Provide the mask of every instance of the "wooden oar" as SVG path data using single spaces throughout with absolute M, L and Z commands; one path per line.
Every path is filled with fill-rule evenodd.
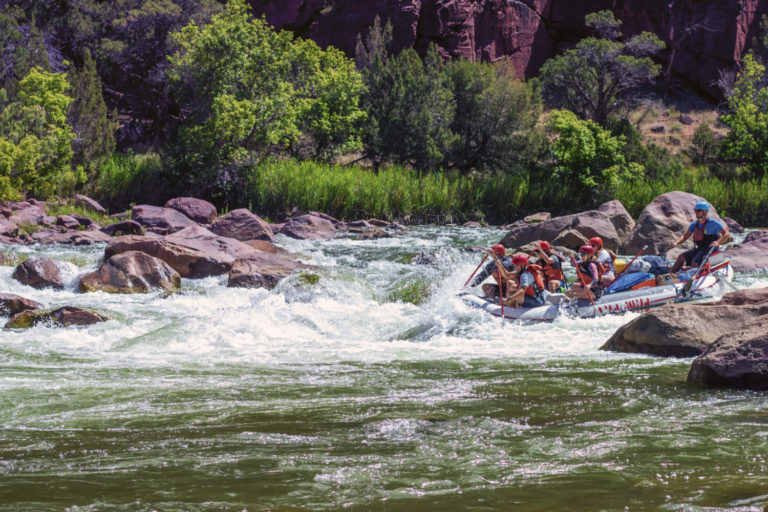
M 587 291 L 587 295 L 590 301 L 593 306 L 593 316 L 596 317 L 596 307 L 593 300 L 591 296 L 591 291 L 587 287 L 586 282 L 576 262 L 575 257 L 571 256 L 572 263 L 575 269 L 576 269 L 577 275 L 582 285 Z

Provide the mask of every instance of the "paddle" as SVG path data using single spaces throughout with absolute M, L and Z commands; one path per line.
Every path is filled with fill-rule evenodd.
M 606 288 L 606 291 L 617 281 L 619 276 L 626 271 L 643 252 L 647 249 L 648 245 L 644 245 L 641 249 L 634 257 L 615 277 L 613 282 L 609 284 Z
M 596 308 L 593 300 L 591 296 L 591 291 L 587 287 L 586 282 L 577 264 L 574 256 L 571 256 L 571 260 L 574 267 L 576 269 L 577 275 L 583 287 L 587 289 L 587 295 L 590 301 L 593 306 L 593 316 L 597 317 L 596 316 Z
M 472 273 L 464 284 L 465 288 L 471 280 L 472 279 L 488 257 L 487 253 L 483 258 L 480 263 Z
M 716 246 L 712 246 L 707 253 L 705 257 L 700 263 L 696 271 L 692 277 L 686 282 L 681 292 L 681 296 L 684 297 L 689 293 L 692 287 L 694 282 L 707 262 L 709 258 L 716 248 Z

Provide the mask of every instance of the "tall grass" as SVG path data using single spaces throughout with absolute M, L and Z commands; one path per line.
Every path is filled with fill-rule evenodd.
M 135 154 L 131 153 L 115 153 L 99 170 L 99 174 L 95 184 L 93 194 L 107 207 L 111 210 L 126 208 L 129 204 L 160 202 L 163 198 L 163 190 L 159 185 L 162 180 L 163 166 L 163 161 L 159 154 L 152 153 Z

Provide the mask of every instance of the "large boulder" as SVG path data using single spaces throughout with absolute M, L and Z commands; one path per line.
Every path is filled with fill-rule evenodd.
M 0 236 L 13 237 L 17 236 L 19 230 L 18 226 L 14 223 L 10 221 L 5 219 L 4 217 L 0 217 Z
M 146 293 L 153 289 L 174 290 L 179 289 L 181 284 L 181 276 L 165 262 L 148 254 L 136 251 L 131 251 L 114 255 L 103 263 L 100 270 L 82 275 L 79 288 L 83 292 L 103 291 L 110 293 Z
M 598 211 L 605 213 L 609 217 L 615 228 L 621 242 L 630 234 L 635 225 L 635 222 L 622 203 L 618 200 L 613 200 L 602 204 L 598 207 Z
M 644 254 L 649 255 L 662 255 L 666 254 L 671 243 L 684 233 L 695 219 L 694 206 L 697 202 L 705 200 L 700 197 L 686 192 L 674 191 L 660 195 L 644 208 L 637 220 L 635 226 L 621 246 L 621 252 L 627 254 L 635 254 L 647 245 Z M 680 251 L 693 247 L 692 243 L 689 239 L 679 250 L 667 255 L 672 258 Z M 722 222 L 713 207 L 708 216 Z
M 731 233 L 735 233 L 739 234 L 745 232 L 745 228 L 742 226 L 735 220 L 729 217 L 723 217 L 723 220 Z
M 180 212 L 195 222 L 202 224 L 211 224 L 217 219 L 217 210 L 214 205 L 206 201 L 200 199 L 189 197 L 180 197 L 168 200 L 164 208 L 170 208 Z
M 691 383 L 714 387 L 731 387 L 743 389 L 768 390 L 768 315 L 759 317 L 745 325 L 736 325 L 727 333 L 721 336 L 693 361 L 687 380 Z
M 62 269 L 59 263 L 53 260 L 46 258 L 32 258 L 23 262 L 16 267 L 12 275 L 13 278 L 22 283 L 38 289 L 48 288 L 63 289 L 66 284 L 62 273 Z
M 124 220 L 100 228 L 101 232 L 109 236 L 132 235 L 143 235 L 145 232 L 141 224 L 135 221 L 129 220 Z
M 334 238 L 336 235 L 336 228 L 332 222 L 324 218 L 312 215 L 301 215 L 303 216 L 294 217 L 288 220 L 280 231 L 280 233 L 293 238 L 299 239 L 322 240 Z M 375 225 L 370 219 L 368 222 Z
M 741 243 L 744 244 L 761 239 L 768 239 L 768 230 L 762 229 L 764 230 L 757 230 L 749 232 Z
M 263 240 L 248 240 L 242 242 L 255 250 L 262 252 L 273 254 L 278 254 L 286 256 L 290 256 L 289 252 L 283 248 L 269 241 Z
M 15 294 L 0 293 L 0 314 L 5 315 L 12 316 L 26 310 L 34 310 L 41 309 L 43 306 L 39 303 Z
M 74 196 L 74 204 L 80 207 L 86 209 L 105 215 L 108 213 L 105 208 L 92 198 L 79 194 Z
M 668 357 L 689 357 L 699 355 L 719 337 L 733 330 L 735 326 L 749 322 L 761 315 L 768 314 L 768 304 L 746 305 L 717 304 L 669 304 L 656 308 L 621 327 L 614 334 L 600 349 L 619 352 L 640 353 Z
M 131 219 L 146 227 L 147 230 L 163 235 L 173 233 L 188 227 L 199 225 L 183 214 L 173 209 L 147 205 L 140 205 L 132 208 L 131 215 Z
M 244 208 L 231 211 L 214 222 L 210 227 L 210 231 L 220 236 L 233 238 L 240 241 L 253 240 L 266 240 L 271 241 L 274 237 L 274 233 L 267 223 L 247 209 Z
M 728 258 L 729 257 L 734 270 L 740 272 L 753 271 L 768 268 L 768 237 L 764 238 L 757 238 L 747 243 L 742 244 L 727 251 Z
M 553 218 L 542 222 L 533 224 L 523 223 L 516 223 L 512 228 L 503 238 L 501 242 L 505 247 L 514 248 L 540 240 L 553 241 L 564 232 L 571 230 L 578 232 L 586 239 L 596 236 L 602 237 L 606 249 L 617 250 L 619 243 L 619 236 L 609 214 L 595 210 Z
M 293 271 L 307 266 L 297 262 L 291 258 L 280 254 L 257 253 L 246 258 L 238 259 L 234 264 L 230 272 L 227 287 L 262 288 L 273 289 L 282 278 L 286 277 Z
M 25 224 L 37 224 L 41 219 L 47 215 L 45 204 L 34 200 L 28 200 L 30 201 L 6 202 L 5 205 L 9 213 L 8 220 L 18 225 Z
M 76 307 L 66 306 L 52 311 L 39 311 L 27 310 L 15 315 L 5 324 L 5 328 L 16 329 L 28 328 L 40 324 L 44 323 L 62 327 L 75 326 L 84 326 L 106 321 L 108 318 L 101 314 Z

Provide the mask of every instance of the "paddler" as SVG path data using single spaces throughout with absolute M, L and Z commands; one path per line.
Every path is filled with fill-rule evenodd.
M 547 289 L 552 293 L 557 293 L 564 286 L 564 275 L 562 271 L 562 263 L 560 258 L 552 252 L 550 243 L 546 241 L 540 241 L 535 252 L 539 257 L 537 264 L 541 268 Z
M 700 201 L 694 207 L 696 220 L 691 223 L 686 232 L 670 245 L 670 249 L 674 248 L 683 243 L 692 236 L 695 247 L 680 254 L 671 270 L 672 275 L 677 273 L 684 264 L 688 266 L 698 266 L 712 247 L 717 247 L 729 241 L 730 234 L 726 226 L 714 219 L 708 217 L 710 206 L 706 201 Z
M 496 244 L 491 247 L 489 252 L 494 257 L 494 261 L 489 262 L 477 276 L 472 281 L 469 285 L 473 287 L 478 285 L 484 281 L 489 276 L 493 275 L 495 283 L 487 283 L 482 285 L 482 289 L 485 296 L 489 298 L 495 299 L 500 297 L 498 272 L 497 268 L 496 257 L 508 272 L 514 272 L 514 267 L 511 256 L 507 256 L 505 247 L 501 244 Z M 503 288 L 502 295 L 506 296 L 507 292 L 507 285 L 506 280 L 502 279 Z
M 603 295 L 604 287 L 603 283 L 600 277 L 600 268 L 594 256 L 594 249 L 592 245 L 582 245 L 579 250 L 580 261 L 577 264 L 579 278 L 566 293 L 570 298 L 588 299 L 591 297 L 593 299 L 599 298 Z
M 530 264 L 527 255 L 518 253 L 511 258 L 515 269 L 514 273 L 511 277 L 514 281 L 514 285 L 510 287 L 510 292 L 516 284 L 516 290 L 507 296 L 507 302 L 510 306 L 527 308 L 536 307 L 543 305 L 545 301 L 544 295 L 546 292 L 544 282 L 538 265 Z
M 610 250 L 605 248 L 601 237 L 593 237 L 589 240 L 589 244 L 595 249 L 594 258 L 599 267 L 602 282 L 604 286 L 608 286 L 616 279 L 616 270 L 614 266 L 614 260 L 616 259 L 616 255 Z

